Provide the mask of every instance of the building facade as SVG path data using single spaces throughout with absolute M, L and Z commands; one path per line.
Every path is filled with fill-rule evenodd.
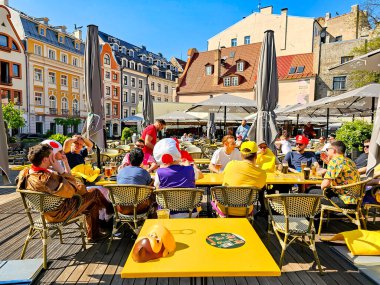
M 0 26 L 0 92 L 2 105 L 10 102 L 14 103 L 16 107 L 25 113 L 27 112 L 26 87 L 25 83 L 26 79 L 26 60 L 24 46 L 16 29 L 13 25 L 11 11 L 5 6 L 0 4 L 0 18 L 2 22 Z
M 318 36 L 319 32 L 320 26 L 313 18 L 293 16 L 288 15 L 288 8 L 281 9 L 281 15 L 273 14 L 273 6 L 261 8 L 259 12 L 253 13 L 246 17 L 212 37 L 208 40 L 208 50 L 214 50 L 223 47 L 229 47 L 249 44 L 262 42 L 265 30 L 273 30 L 275 38 L 277 56 L 281 56 L 295 54 L 313 53 L 313 46 L 314 38 Z

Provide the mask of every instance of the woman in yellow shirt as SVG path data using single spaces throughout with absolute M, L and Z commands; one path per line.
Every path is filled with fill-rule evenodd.
M 258 145 L 258 147 L 260 150 L 257 154 L 256 164 L 263 170 L 267 171 L 268 172 L 274 172 L 276 168 L 276 157 L 273 152 L 269 149 L 267 143 L 264 141 L 260 141 Z

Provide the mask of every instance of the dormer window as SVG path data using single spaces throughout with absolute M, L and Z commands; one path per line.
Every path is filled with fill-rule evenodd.
M 59 43 L 62 43 L 63 45 L 64 41 L 64 36 L 60 35 L 58 37 Z
M 172 76 L 171 72 L 167 72 L 166 75 L 166 79 L 171 80 L 172 80 Z
M 129 56 L 134 57 L 134 52 L 131 48 L 131 50 L 129 50 Z
M 126 47 L 123 46 L 122 49 L 122 53 L 125 54 L 126 54 L 127 50 Z
M 225 88 L 226 87 L 231 86 L 231 81 L 230 77 L 225 77 L 223 80 Z
M 289 74 L 294 74 L 296 71 L 296 67 L 292 66 L 289 71 Z
M 104 64 L 106 65 L 110 65 L 110 56 L 107 54 L 105 54 L 104 57 Z
M 131 61 L 129 64 L 130 66 L 129 65 L 130 69 L 133 69 L 134 71 L 135 67 L 135 63 Z
M 137 65 L 137 70 L 141 72 L 143 72 L 143 65 L 139 63 Z
M 128 65 L 128 61 L 127 60 L 123 58 L 122 61 L 122 65 L 123 67 L 127 67 Z
M 206 65 L 205 70 L 205 74 L 208 75 L 212 75 L 213 71 L 213 66 L 211 65 Z
M 167 65 L 164 61 L 163 66 L 166 70 L 167 66 Z
M 119 47 L 115 42 L 112 47 L 113 50 L 115 51 L 119 51 Z
M 302 73 L 304 71 L 305 67 L 306 66 L 298 66 L 296 69 L 296 73 Z
M 151 57 L 149 57 L 149 63 L 152 64 L 153 64 L 153 58 Z
M 142 61 L 146 61 L 146 55 L 143 54 L 141 57 L 141 59 Z
M 39 27 L 39 34 L 42 36 L 46 36 L 46 32 L 45 28 L 41 27 Z
M 238 86 L 239 84 L 239 77 L 238 76 L 234 76 L 230 79 L 233 79 L 231 81 L 231 85 L 234 86 Z
M 157 64 L 156 62 L 157 66 L 159 66 L 161 65 L 161 61 L 159 60 L 157 60 Z
M 225 77 L 223 80 L 224 85 L 225 87 L 232 86 L 238 86 L 239 84 L 239 77 L 237 76 L 232 76 L 228 77 Z
M 244 71 L 244 67 L 245 67 L 244 61 L 241 61 L 237 62 L 237 72 L 243 72 Z
M 75 44 L 75 49 L 79 50 L 80 49 L 80 45 L 79 42 L 76 41 Z

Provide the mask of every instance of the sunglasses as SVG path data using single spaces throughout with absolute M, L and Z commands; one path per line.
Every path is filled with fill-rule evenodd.
M 136 145 L 135 146 L 135 147 L 142 148 L 144 148 L 144 145 L 140 144 Z
M 365 145 L 362 147 L 366 148 L 369 148 L 369 145 Z
M 268 147 L 265 145 L 263 146 L 259 146 L 260 149 L 266 149 Z
M 305 144 L 300 143 L 296 143 L 296 146 L 303 146 Z

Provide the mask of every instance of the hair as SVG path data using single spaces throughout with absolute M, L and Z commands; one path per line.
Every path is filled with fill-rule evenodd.
M 253 161 L 255 158 L 256 160 L 257 154 L 258 153 L 255 153 L 243 154 L 241 151 L 241 155 L 243 159 Z M 250 152 L 250 150 L 245 148 L 246 149 L 241 150 L 244 152 Z
M 323 136 L 321 136 L 320 139 L 327 139 Z
M 136 143 L 139 142 L 144 144 L 145 146 L 145 141 L 144 140 L 140 138 L 140 139 L 137 140 Z
M 29 149 L 28 158 L 28 159 L 33 165 L 37 166 L 41 165 L 42 161 L 45 157 L 49 157 L 50 154 L 53 149 L 50 145 L 46 144 L 39 144 L 34 146 Z
M 161 119 L 156 119 L 156 122 L 160 123 L 158 124 L 166 125 L 166 124 L 165 120 Z
M 336 134 L 335 133 L 331 133 L 330 135 L 329 133 L 329 137 L 331 137 L 336 138 Z
M 189 133 L 188 136 L 189 137 L 193 137 L 193 134 Z
M 130 153 L 129 160 L 130 158 L 130 164 L 133 166 L 140 166 L 143 161 L 144 157 L 144 155 L 143 151 L 139 148 L 134 148 Z
M 370 139 L 365 139 L 367 140 L 364 140 L 363 144 L 366 143 L 370 143 Z
M 225 135 L 222 139 L 222 143 L 225 144 L 226 143 L 228 139 L 234 139 L 234 136 L 230 135 Z
M 332 143 L 331 142 L 331 146 L 332 146 L 336 149 L 337 153 L 342 154 L 344 154 L 346 151 L 346 145 L 341 141 L 336 141 Z

